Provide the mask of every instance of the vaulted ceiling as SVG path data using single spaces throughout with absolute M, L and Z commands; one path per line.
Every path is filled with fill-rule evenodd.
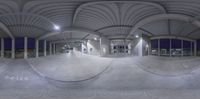
M 118 0 L 119 1 L 112 0 L 108 0 L 104 1 L 100 0 L 0 0 L 0 22 L 3 23 L 14 37 L 18 37 L 25 36 L 46 39 L 51 40 L 74 39 L 85 39 L 95 37 L 92 35 L 106 36 L 110 38 L 117 37 L 125 38 L 128 36 L 133 38 L 135 34 L 142 33 L 151 36 L 166 35 L 170 35 L 183 36 L 195 39 L 200 39 L 200 25 L 196 24 L 191 24 L 194 20 L 197 24 L 199 20 L 200 8 L 200 0 L 136 0 L 132 1 Z M 168 18 L 147 23 L 137 28 L 137 30 L 132 33 L 132 29 L 139 23 L 143 20 L 149 17 L 162 14 L 173 14 L 182 15 L 190 17 L 189 21 Z M 0 32 L 0 37 L 9 37 L 8 36 L 3 29 Z M 55 31 L 54 28 L 55 24 L 61 27 L 61 31 Z M 87 33 L 80 33 L 81 30 L 91 31 Z M 70 28 L 73 28 L 73 31 L 65 31 Z

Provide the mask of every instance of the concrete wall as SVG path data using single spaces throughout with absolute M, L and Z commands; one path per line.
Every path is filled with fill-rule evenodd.
M 149 46 L 149 42 L 148 38 L 144 37 L 143 38 L 139 38 L 134 40 L 131 42 L 132 46 L 131 45 L 132 49 L 132 55 L 141 56 L 149 55 L 148 54 Z
M 100 43 L 101 51 L 100 52 L 101 56 L 105 56 L 110 54 L 110 40 L 108 38 L 102 37 L 101 36 Z
M 87 52 L 87 42 L 83 42 L 81 45 L 81 52 L 86 54 Z
M 65 45 L 57 43 L 56 44 L 56 53 L 58 53 L 62 52 L 62 47 Z
M 93 55 L 100 55 L 100 42 L 97 40 L 88 40 L 87 45 L 87 50 L 88 54 Z
M 99 55 L 104 56 L 109 55 L 111 54 L 110 50 L 111 52 L 111 41 L 107 38 L 103 37 L 99 40 L 101 41 L 95 40 L 89 40 L 86 42 L 82 43 L 81 47 L 81 51 L 82 53 L 86 53 L 92 55 Z M 132 50 L 129 53 L 128 51 L 129 55 L 142 56 L 148 55 L 149 45 L 150 47 L 149 42 L 149 38 L 146 37 L 135 39 L 131 41 L 128 41 L 128 48 Z
M 148 37 L 143 37 L 143 56 L 151 54 L 150 53 L 150 38 Z
M 131 51 L 132 55 L 139 56 L 139 49 L 141 42 L 140 44 L 140 39 L 135 39 L 131 42 L 131 46 L 132 52 Z

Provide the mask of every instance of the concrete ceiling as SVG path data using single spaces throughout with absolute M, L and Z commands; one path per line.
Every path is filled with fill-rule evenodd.
M 87 37 L 87 39 L 94 37 L 95 36 L 87 36 L 89 34 L 103 36 L 107 36 L 110 38 L 117 36 L 118 37 L 125 38 L 129 35 L 133 36 L 138 33 L 142 33 L 146 34 L 150 36 L 167 35 L 171 35 L 184 36 L 196 39 L 200 39 L 200 31 L 198 26 L 193 25 L 189 22 L 171 19 L 161 20 L 156 20 L 150 23 L 144 25 L 138 28 L 136 32 L 130 33 L 132 29 L 136 24 L 140 22 L 146 18 L 156 15 L 163 14 L 175 14 L 187 16 L 194 20 L 199 21 L 200 7 L 200 0 L 148 0 L 128 1 L 120 0 L 116 1 L 112 0 L 108 0 L 104 1 L 100 0 L 0 0 L 0 20 L 8 29 L 12 34 L 15 37 L 25 36 L 39 38 L 43 37 L 43 39 L 54 40 L 58 40 L 65 39 L 67 34 L 71 38 L 80 39 L 84 39 Z M 87 33 L 81 34 L 80 31 L 76 33 L 67 32 L 63 32 L 72 27 L 90 31 Z M 50 36 L 46 36 L 55 31 L 54 29 L 54 25 L 59 25 L 62 33 L 54 33 Z M 7 37 L 4 32 L 0 32 L 0 37 Z

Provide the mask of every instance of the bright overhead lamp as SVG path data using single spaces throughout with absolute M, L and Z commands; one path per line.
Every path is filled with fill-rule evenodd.
M 60 27 L 58 25 L 54 25 L 54 29 L 56 30 L 60 30 Z
M 94 39 L 95 40 L 97 40 L 96 36 Z
M 139 38 L 139 35 L 134 36 L 137 38 Z

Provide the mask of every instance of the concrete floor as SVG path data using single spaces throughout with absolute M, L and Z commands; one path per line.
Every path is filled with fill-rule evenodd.
M 91 79 L 98 75 L 99 75 L 108 68 L 112 61 L 112 59 L 110 58 L 105 58 L 97 56 L 87 55 L 81 53 L 76 51 L 70 53 L 57 55 L 52 56 L 48 56 L 44 58 L 39 58 L 27 59 L 31 67 L 42 76 L 48 77 L 48 78 L 56 80 L 72 82 L 73 81 L 81 81 Z
M 67 60 L 70 57 L 74 57 L 73 55 L 68 57 L 65 55 L 59 54 L 61 55 L 57 55 L 40 58 L 37 60 L 33 59 L 24 60 L 22 59 L 17 60 L 1 59 L 0 68 L 1 68 L 0 75 L 0 99 L 199 99 L 200 95 L 200 68 L 199 70 L 200 64 L 199 58 L 195 57 L 181 58 L 177 58 L 171 59 L 164 57 L 157 57 L 153 56 L 143 57 L 136 57 L 113 58 L 109 59 L 105 58 L 102 60 L 109 60 L 104 63 L 100 62 L 103 66 L 93 63 L 94 62 L 89 62 L 91 66 L 87 68 L 94 67 L 88 71 L 92 74 L 93 78 L 88 80 L 75 82 L 59 81 L 64 79 L 53 79 L 59 76 L 53 76 L 49 74 L 49 70 L 46 71 L 42 70 L 38 72 L 40 68 L 34 69 L 32 67 L 37 67 L 36 64 L 37 62 L 41 67 L 39 60 L 43 60 L 48 61 L 53 58 L 58 57 L 66 57 Z M 88 73 L 81 71 L 82 67 L 80 67 L 81 69 L 77 71 L 75 70 L 73 75 L 68 76 L 66 75 L 62 77 L 71 77 L 70 80 L 74 80 L 78 80 L 72 76 L 80 77 L 81 73 L 74 73 L 77 72 Z M 78 66 L 75 62 L 74 65 L 69 65 L 68 69 L 77 69 L 75 68 L 70 68 L 70 66 Z M 75 53 L 80 60 L 81 53 Z M 85 56 L 89 59 L 95 57 L 98 59 L 96 56 Z M 171 67 L 174 62 L 176 63 L 174 68 Z M 41 63 L 47 68 L 48 68 L 47 64 Z M 64 68 L 62 64 L 57 64 L 62 68 Z M 171 64 L 168 68 L 162 66 L 169 66 L 166 64 Z M 56 72 L 53 71 L 53 74 L 57 75 Z M 84 75 L 82 79 L 85 79 L 86 75 Z M 53 61 L 59 61 L 57 60 L 50 60 L 54 63 Z M 183 62 L 179 64 L 176 61 Z M 147 61 L 146 63 L 140 59 Z M 61 63 L 65 63 L 63 59 Z M 95 72 L 91 72 L 93 68 Z M 158 64 L 155 63 L 159 60 Z M 59 70 L 61 73 L 61 69 L 56 69 Z M 155 67 L 158 67 L 155 71 Z M 47 73 L 47 79 L 45 76 Z M 89 78 L 92 76 L 89 74 Z M 63 80 L 69 80 L 66 78 Z M 68 74 L 70 72 L 65 72 Z M 43 77 L 42 75 L 38 73 L 42 73 Z M 82 61 L 77 63 L 84 62 Z

